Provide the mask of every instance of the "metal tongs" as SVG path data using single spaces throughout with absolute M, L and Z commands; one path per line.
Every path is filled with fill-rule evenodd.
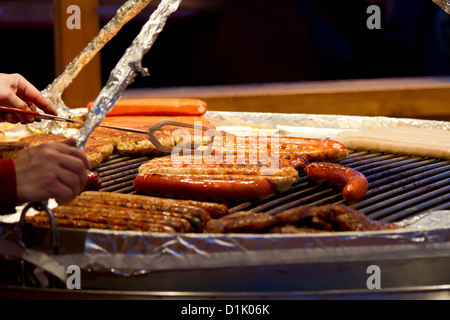
M 214 136 L 212 128 L 201 125 L 175 121 L 169 120 L 163 120 L 153 125 L 147 130 L 114 126 L 104 125 L 97 125 L 99 127 L 122 131 L 134 133 L 145 134 L 149 137 L 150 142 L 159 150 L 165 153 L 171 153 L 174 147 L 166 146 L 162 145 L 154 134 L 158 130 L 165 126 L 173 126 L 197 129 L 201 129 L 203 131 L 210 132 L 209 144 L 212 148 L 212 143 Z M 0 111 L 4 112 L 13 113 L 17 113 L 34 116 L 35 117 L 41 119 L 59 121 L 83 125 L 84 122 L 77 120 L 41 113 L 29 110 L 24 110 L 0 106 Z

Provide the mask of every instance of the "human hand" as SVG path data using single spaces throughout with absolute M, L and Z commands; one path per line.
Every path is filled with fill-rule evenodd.
M 7 107 L 34 111 L 38 108 L 48 114 L 57 115 L 57 113 L 52 103 L 43 96 L 38 89 L 37 89 L 22 76 L 18 74 L 6 74 L 0 73 L 0 105 Z M 11 123 L 20 123 L 24 124 L 33 122 L 36 119 L 32 116 L 9 113 L 0 113 L 0 121 L 5 121 Z
M 89 169 L 90 163 L 82 152 L 75 148 L 76 143 L 74 139 L 70 139 L 66 142 L 62 143 L 58 142 L 42 144 L 38 146 L 29 148 L 19 153 L 15 160 L 18 204 L 46 201 L 52 197 L 60 204 L 65 204 L 69 202 L 83 191 L 87 181 L 87 177 L 86 170 Z

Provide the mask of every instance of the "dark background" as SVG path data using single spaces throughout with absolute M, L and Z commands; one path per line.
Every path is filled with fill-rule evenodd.
M 435 76 L 449 74 L 450 17 L 430 0 L 382 0 L 376 1 L 354 0 L 275 0 L 271 1 L 255 0 L 209 0 L 216 5 L 204 7 L 200 4 L 195 8 L 181 9 L 172 16 L 150 52 L 144 58 L 143 65 L 149 69 L 151 77 L 140 77 L 128 88 L 145 87 L 199 86 L 233 84 L 289 82 L 343 79 Z M 17 5 L 28 2 L 0 0 L 0 72 L 8 73 L 17 72 L 22 74 L 42 90 L 55 79 L 51 0 L 36 0 L 30 3 L 29 10 L 11 10 L 11 2 Z M 120 32 L 101 52 L 103 82 L 107 80 L 109 74 L 139 31 L 151 12 L 149 8 L 125 26 Z M 369 15 L 365 12 L 370 4 L 377 4 L 382 10 L 382 30 L 370 30 L 365 26 Z M 106 24 L 123 1 L 100 1 L 101 24 Z

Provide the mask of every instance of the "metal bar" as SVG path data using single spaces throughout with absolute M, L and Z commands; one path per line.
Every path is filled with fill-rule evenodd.
M 114 164 L 112 165 L 107 166 L 98 168 L 100 170 L 96 170 L 96 171 L 101 177 L 117 173 L 126 170 L 139 167 L 140 165 L 149 160 L 136 159 L 135 160 L 131 160 Z
M 398 208 L 402 208 L 406 207 L 410 203 L 415 203 L 418 201 L 422 200 L 422 196 L 420 194 L 440 187 L 449 183 L 449 180 L 439 180 L 436 184 L 428 184 L 422 187 L 418 188 L 413 188 L 413 191 L 400 193 L 397 197 L 390 197 L 388 201 L 379 202 L 372 206 L 359 210 L 363 212 L 368 215 L 372 212 L 376 212 L 370 215 L 370 216 L 374 218 L 379 218 L 387 212 L 391 212 L 396 210 Z M 388 209 L 380 210 L 379 209 L 388 207 L 386 208 Z M 450 172 L 446 175 L 450 177 Z M 412 201 L 407 199 L 412 198 Z M 427 180 L 421 180 L 425 182 Z
M 405 181 L 412 177 L 427 176 L 427 173 L 433 170 L 436 170 L 440 172 L 439 168 L 443 167 L 441 163 L 432 163 L 427 165 L 426 162 L 419 162 L 391 169 L 387 168 L 383 171 L 379 173 L 371 174 L 368 172 L 363 172 L 366 176 L 370 183 L 370 188 L 374 189 L 378 186 L 384 186 L 388 184 L 392 183 L 393 180 L 400 181 Z
M 104 188 L 111 186 L 116 186 L 125 182 L 132 185 L 135 177 L 136 176 L 134 173 L 133 175 L 129 175 L 111 180 L 106 182 L 102 182 L 102 183 L 101 187 Z
M 366 195 L 365 200 L 353 205 L 354 208 L 366 213 L 368 213 L 371 207 L 370 204 L 375 203 L 379 204 L 382 200 L 387 198 L 391 199 L 396 195 L 401 195 L 408 191 L 408 190 L 420 188 L 425 186 L 428 184 L 441 179 L 445 179 L 450 177 L 450 173 L 444 167 L 439 169 L 431 170 L 419 175 L 415 175 L 401 180 L 399 180 L 376 189 L 371 189 Z
M 450 190 L 450 186 L 445 187 L 445 188 L 438 190 L 439 192 L 434 191 L 423 195 L 408 201 L 406 201 L 390 208 L 385 212 L 390 215 L 380 220 L 388 222 L 392 222 L 399 221 L 413 215 L 424 212 L 428 209 L 432 209 L 434 205 L 441 203 L 443 201 L 448 201 L 445 208 L 450 208 L 450 193 L 448 193 Z M 400 209 L 402 210 L 396 213 L 391 213 L 395 211 Z M 422 203 L 421 201 L 423 200 L 428 200 Z M 380 215 L 384 213 L 381 211 Z M 446 192 L 447 194 L 441 195 Z
M 103 180 L 102 185 L 102 186 L 106 186 L 105 182 L 109 182 L 110 184 L 116 182 L 118 182 L 117 179 L 123 179 L 124 177 L 128 177 L 128 179 L 134 179 L 136 176 L 138 172 L 138 168 L 135 169 L 129 170 L 128 170 L 115 174 L 109 175 L 101 179 Z

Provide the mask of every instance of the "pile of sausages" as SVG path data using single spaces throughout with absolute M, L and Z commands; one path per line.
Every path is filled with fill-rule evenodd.
M 215 138 L 209 154 L 173 156 L 155 158 L 144 164 L 139 169 L 139 173 L 134 182 L 134 187 L 138 193 L 158 196 L 164 196 L 212 201 L 253 200 L 263 198 L 273 193 L 288 190 L 301 174 L 305 174 L 309 180 L 321 183 L 327 183 L 342 187 L 344 200 L 348 203 L 353 203 L 362 199 L 368 190 L 368 182 L 365 176 L 356 170 L 334 163 L 346 158 L 348 151 L 342 143 L 328 139 L 315 139 L 291 137 L 235 137 Z
M 87 191 L 83 193 L 67 205 L 59 206 L 53 210 L 57 227 L 62 227 L 82 229 L 127 230 L 157 233 L 242 233 L 293 234 L 347 231 L 370 231 L 394 229 L 399 228 L 394 224 L 371 220 L 362 213 L 344 205 L 301 206 L 286 210 L 274 215 L 241 211 L 230 214 L 227 207 L 221 204 L 188 200 L 177 200 L 129 194 L 123 194 L 104 192 Z M 42 212 L 32 216 L 27 216 L 27 221 L 37 225 L 49 225 L 48 213 Z
M 212 203 L 186 200 L 175 200 L 128 194 L 122 194 L 109 192 L 85 191 L 68 204 L 58 206 L 52 210 L 58 227 L 78 228 L 87 229 L 92 228 L 114 230 L 127 230 L 170 233 L 203 232 L 207 222 L 213 218 L 219 218 L 228 214 L 228 208 L 224 205 Z M 49 225 L 49 217 L 44 211 L 35 215 L 26 217 L 28 221 L 36 225 Z

